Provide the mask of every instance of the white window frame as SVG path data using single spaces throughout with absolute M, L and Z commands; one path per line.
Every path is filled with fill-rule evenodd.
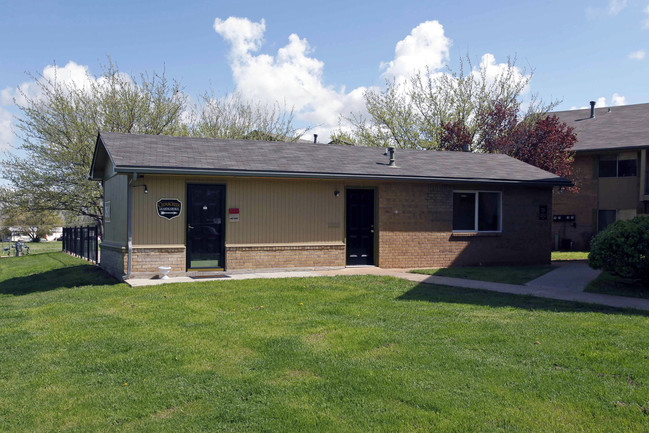
M 453 195 L 457 193 L 474 193 L 475 200 L 474 205 L 474 230 L 452 230 L 453 233 L 502 233 L 502 222 L 503 218 L 502 205 L 502 191 L 478 190 L 453 190 Z M 478 214 L 479 209 L 478 202 L 479 204 L 478 198 L 480 193 L 494 193 L 498 194 L 499 200 L 499 209 L 498 230 L 492 231 L 479 231 L 478 219 L 479 215 Z M 454 212 L 454 207 L 451 211 Z

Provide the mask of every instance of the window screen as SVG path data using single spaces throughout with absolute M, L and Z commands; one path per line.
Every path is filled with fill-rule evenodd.
M 637 176 L 637 163 L 636 159 L 629 159 L 625 160 L 618 160 L 618 177 L 622 177 Z
M 472 231 L 476 229 L 475 224 L 475 193 L 463 192 L 457 192 L 453 194 L 453 230 L 460 231 L 466 230 L 468 231 Z
M 498 231 L 500 228 L 499 216 L 500 216 L 500 193 L 480 192 L 478 198 L 478 231 Z

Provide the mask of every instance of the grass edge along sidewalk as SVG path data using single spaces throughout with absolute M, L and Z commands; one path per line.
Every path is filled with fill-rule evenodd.
M 538 266 L 487 266 L 440 268 L 411 270 L 414 273 L 464 279 L 522 285 L 543 275 L 556 268 L 548 264 Z

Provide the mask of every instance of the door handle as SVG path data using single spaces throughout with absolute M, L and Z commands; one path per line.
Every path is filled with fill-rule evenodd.
M 187 229 L 193 229 L 194 227 L 190 225 L 186 226 L 189 228 Z

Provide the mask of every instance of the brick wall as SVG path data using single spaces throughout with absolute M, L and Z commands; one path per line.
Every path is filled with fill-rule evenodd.
M 159 274 L 158 266 L 171 266 L 170 275 L 185 275 L 185 248 L 143 248 L 133 247 L 132 252 L 132 276 L 151 276 Z M 121 279 L 126 274 L 128 263 L 127 249 L 124 247 L 114 247 L 101 244 L 100 267 L 115 277 Z
M 240 247 L 226 247 L 226 270 L 282 268 L 280 269 L 300 268 L 345 267 L 345 245 L 310 245 L 308 246 L 262 246 Z
M 116 278 L 121 279 L 125 273 L 127 266 L 126 248 L 110 247 L 104 244 L 100 244 L 100 267 Z
M 552 223 L 552 240 L 554 248 L 554 239 L 557 234 L 560 239 L 571 239 L 574 243 L 573 250 L 587 250 L 592 236 L 596 233 L 597 227 L 596 211 L 598 207 L 598 178 L 596 174 L 598 155 L 592 155 L 576 154 L 573 169 L 574 181 L 579 188 L 577 192 L 555 189 L 553 196 L 553 213 L 561 215 L 568 214 L 576 215 L 576 228 L 570 222 Z
M 185 265 L 186 261 L 186 257 L 185 248 L 145 248 L 133 247 L 132 252 L 132 273 L 151 274 L 159 274 L 158 266 L 167 266 L 171 267 L 170 275 L 184 275 L 186 269 Z
M 380 185 L 378 197 L 379 266 L 388 268 L 415 267 L 440 267 L 469 265 L 518 264 L 549 264 L 551 240 L 550 219 L 540 222 L 538 215 L 540 205 L 548 205 L 548 216 L 551 216 L 551 189 L 510 186 L 498 189 L 485 187 L 414 183 L 390 183 Z M 503 229 L 501 234 L 452 234 L 452 194 L 454 189 L 502 191 L 502 221 Z

